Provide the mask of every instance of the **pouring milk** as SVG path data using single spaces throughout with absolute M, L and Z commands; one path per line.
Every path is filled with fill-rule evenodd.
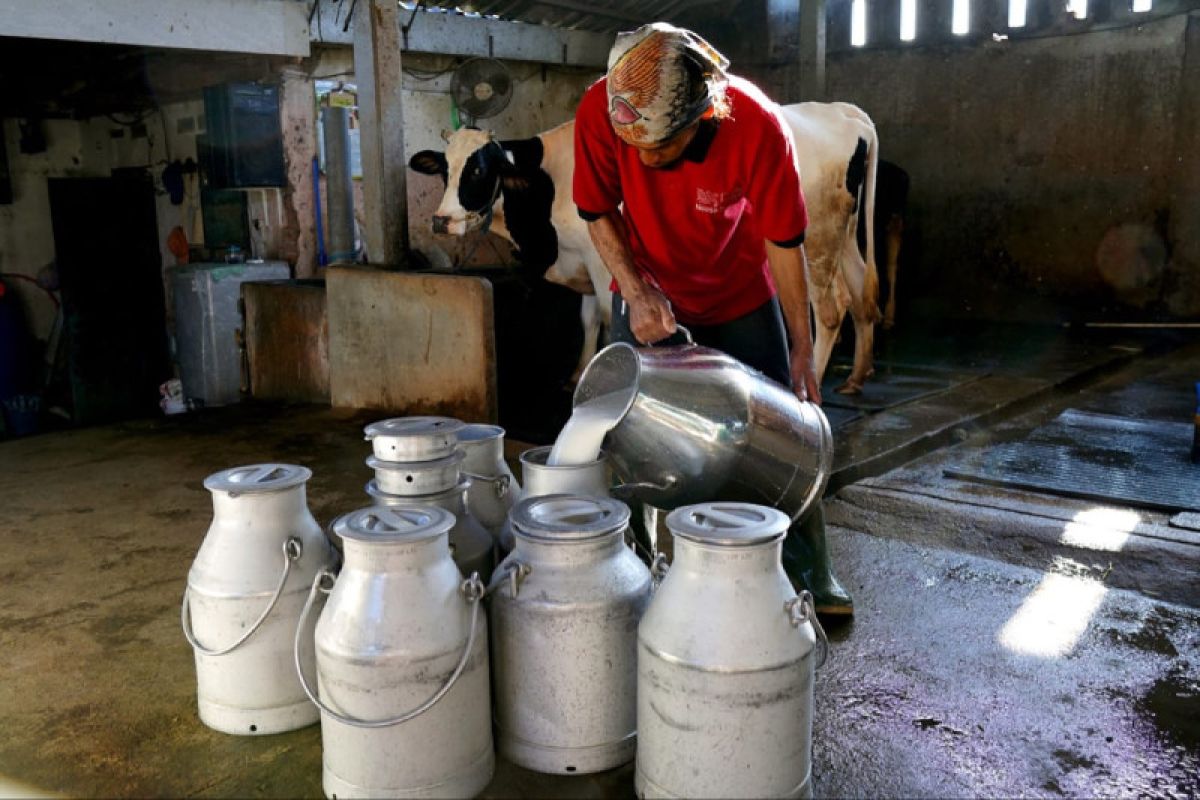
M 628 407 L 629 397 L 628 392 L 614 392 L 590 399 L 575 407 L 571 416 L 557 438 L 547 462 L 548 466 L 563 466 L 588 464 L 598 458 L 604 437 L 623 417 Z

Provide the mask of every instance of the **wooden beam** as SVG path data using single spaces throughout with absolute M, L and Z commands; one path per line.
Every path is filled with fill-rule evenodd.
M 153 47 L 307 57 L 310 53 L 306 4 L 297 0 L 122 0 L 118 2 L 96 2 L 92 0 L 0 0 L 0 36 L 47 39 Z

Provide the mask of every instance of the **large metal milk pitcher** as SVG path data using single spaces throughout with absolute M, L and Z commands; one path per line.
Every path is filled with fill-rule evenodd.
M 498 426 L 483 424 L 468 424 L 458 432 L 458 443 L 465 456 L 463 471 L 472 480 L 466 500 L 471 514 L 479 520 L 492 536 L 498 539 L 509 511 L 521 497 L 521 489 L 504 457 L 504 429 Z
M 655 348 L 637 348 L 618 342 L 602 350 L 586 368 L 575 390 L 574 405 L 615 392 L 626 397 L 626 412 L 604 440 L 608 455 L 628 494 L 657 508 L 672 509 L 689 504 L 718 500 L 757 502 L 782 509 L 793 519 L 798 518 L 824 490 L 832 463 L 832 439 L 829 424 L 817 405 L 800 402 L 792 392 L 722 352 L 693 344 Z
M 292 641 L 307 589 L 316 574 L 333 562 L 333 552 L 307 507 L 305 485 L 312 471 L 299 465 L 261 464 L 230 469 L 209 476 L 203 484 L 212 494 L 214 517 L 189 572 L 181 613 L 184 632 L 195 653 L 199 714 L 203 722 L 216 730 L 236 734 L 267 734 L 296 729 L 316 722 L 318 711 L 305 695 L 292 666 Z M 301 654 L 310 669 L 314 659 L 311 644 Z
M 613 499 L 566 495 L 551 495 L 523 500 L 514 509 L 511 517 L 516 536 L 515 549 L 498 569 L 490 604 L 496 701 L 496 725 L 500 753 L 517 765 L 546 773 L 579 774 L 611 769 L 633 759 L 636 743 L 637 625 L 651 596 L 651 573 L 623 543 L 630 512 L 624 504 Z
M 340 527 L 345 561 L 330 591 L 331 572 L 319 574 L 312 584 L 309 604 L 324 592 L 330 593 L 315 630 L 317 688 L 311 687 L 311 673 L 300 664 L 301 630 L 296 637 L 297 666 L 306 692 L 321 709 L 324 793 L 329 797 L 471 797 L 484 790 L 494 771 L 486 615 L 480 607 L 485 588 L 476 574 L 464 581 L 450 556 L 448 535 L 455 518 L 446 510 L 432 506 L 405 508 L 372 507 L 351 513 Z
M 638 633 L 638 736 L 635 787 L 640 798 L 811 798 L 811 739 L 813 706 L 814 652 L 818 635 L 824 640 L 808 592 L 796 596 L 780 564 L 781 543 L 789 525 L 788 515 L 767 507 L 741 503 L 709 503 L 677 509 L 665 521 L 675 538 L 675 558 L 642 619 Z

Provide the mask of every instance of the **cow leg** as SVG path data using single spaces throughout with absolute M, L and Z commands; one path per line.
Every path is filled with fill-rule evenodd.
M 873 344 L 874 324 L 877 313 L 876 299 L 864 296 L 865 279 L 867 267 L 858 249 L 856 241 L 852 237 L 847 240 L 842 257 L 843 273 L 850 300 L 849 309 L 855 324 L 855 353 L 852 371 L 847 381 L 835 391 L 844 394 L 860 394 L 868 378 L 873 374 Z
M 898 257 L 902 241 L 904 226 L 903 217 L 899 214 L 893 214 L 888 221 L 886 236 L 886 257 L 888 281 L 888 296 L 885 308 L 883 323 L 884 329 L 891 329 L 895 323 L 896 285 L 898 266 Z
M 581 302 L 581 319 L 584 335 L 583 345 L 579 362 L 571 380 L 572 385 L 577 383 L 583 372 L 597 352 L 601 324 L 601 320 L 596 295 L 582 295 Z

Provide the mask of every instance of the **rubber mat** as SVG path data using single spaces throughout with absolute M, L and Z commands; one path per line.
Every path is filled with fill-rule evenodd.
M 965 372 L 922 366 L 877 362 L 875 366 L 875 374 L 868 380 L 860 395 L 840 395 L 834 390 L 846 381 L 851 371 L 851 364 L 836 363 L 827 368 L 822 387 L 823 404 L 828 407 L 837 407 L 869 412 L 882 411 L 924 397 L 942 392 L 956 386 L 974 381 L 986 376 L 987 372 Z
M 1193 424 L 1127 418 L 1070 409 L 1031 433 L 1026 440 L 996 445 L 970 461 L 944 469 L 945 476 L 995 485 L 1037 490 L 1053 494 L 1170 511 L 1200 510 L 1200 467 L 1189 460 Z

